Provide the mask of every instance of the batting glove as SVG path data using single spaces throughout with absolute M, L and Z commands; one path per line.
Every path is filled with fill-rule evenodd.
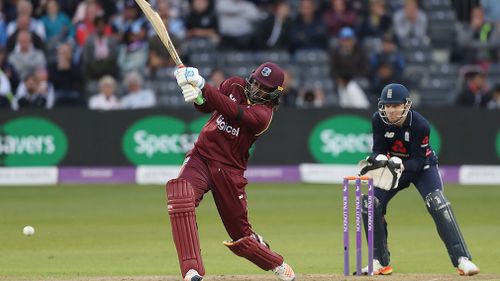
M 202 105 L 205 101 L 202 95 L 202 93 L 200 89 L 191 85 L 192 84 L 186 84 L 180 88 L 182 88 L 182 93 L 184 97 L 186 103 L 190 103 L 193 102 L 197 104 L 198 105 Z
M 200 77 L 199 72 L 197 68 L 191 67 L 182 67 L 184 68 L 179 68 L 175 70 L 174 74 L 176 78 L 178 84 L 181 88 L 185 85 L 189 84 L 199 89 L 203 88 L 205 84 L 205 80 L 201 75 Z

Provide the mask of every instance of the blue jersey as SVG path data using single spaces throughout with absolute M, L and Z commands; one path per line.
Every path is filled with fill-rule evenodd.
M 429 166 L 437 164 L 437 158 L 429 143 L 430 126 L 427 120 L 416 111 L 410 110 L 402 127 L 394 125 L 389 125 L 383 122 L 378 112 L 375 113 L 372 118 L 373 138 L 373 148 L 372 150 L 374 155 L 383 154 L 389 157 L 396 156 L 402 159 L 405 168 L 404 172 L 408 172 L 415 173 L 429 168 Z

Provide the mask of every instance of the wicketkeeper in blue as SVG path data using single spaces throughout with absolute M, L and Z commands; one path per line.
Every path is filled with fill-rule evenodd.
M 389 84 L 384 87 L 378 102 L 378 111 L 372 116 L 373 142 L 372 155 L 360 162 L 361 172 L 359 174 L 373 176 L 375 188 L 374 235 L 374 257 L 373 266 L 375 275 L 386 275 L 391 274 L 393 270 L 390 264 L 390 255 L 387 243 L 387 224 L 385 217 L 388 202 L 399 192 L 413 183 L 425 202 L 428 211 L 434 220 L 438 233 L 446 247 L 452 263 L 456 267 L 459 274 L 468 276 L 477 274 L 481 271 L 473 262 L 451 207 L 450 203 L 443 193 L 443 183 L 439 173 L 437 158 L 429 143 L 430 129 L 428 121 L 417 112 L 411 109 L 412 102 L 406 87 L 400 84 Z M 363 217 L 366 227 L 367 219 L 366 210 L 363 210 Z M 367 274 L 367 267 L 363 269 L 363 273 Z

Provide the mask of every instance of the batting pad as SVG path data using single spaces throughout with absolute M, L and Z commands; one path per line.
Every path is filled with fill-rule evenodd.
M 248 236 L 235 241 L 223 241 L 224 245 L 228 247 L 231 251 L 237 255 L 245 258 L 252 262 L 264 270 L 271 270 L 282 264 L 284 260 L 282 256 L 274 252 L 267 247 L 263 244 L 259 243 L 257 240 L 250 236 Z
M 168 181 L 166 188 L 168 203 L 168 211 L 172 229 L 173 238 L 177 251 L 183 277 L 189 269 L 194 269 L 203 276 L 205 272 L 204 266 L 202 260 L 197 227 L 196 223 L 194 191 L 189 183 L 184 179 L 176 179 Z

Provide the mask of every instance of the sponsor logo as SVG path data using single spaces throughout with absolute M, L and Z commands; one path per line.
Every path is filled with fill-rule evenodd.
M 406 142 L 409 142 L 410 140 L 410 134 L 407 130 L 404 135 L 404 138 Z
M 236 128 L 232 126 L 227 122 L 225 120 L 223 116 L 221 115 L 216 119 L 217 128 L 222 131 L 232 135 L 234 136 L 238 136 L 239 135 L 240 127 Z
M 392 88 L 389 88 L 387 94 L 387 98 L 390 99 L 392 98 Z
M 151 116 L 140 120 L 132 124 L 130 128 L 126 131 L 122 140 L 122 148 L 125 155 L 131 163 L 138 165 L 150 165 L 181 164 L 185 157 L 186 152 L 192 149 L 197 139 L 203 125 L 207 120 L 206 116 L 194 121 L 188 125 L 181 120 L 166 116 Z
M 267 77 L 271 74 L 272 70 L 268 67 L 264 67 L 261 71 L 261 74 L 265 77 Z
M 68 143 L 66 135 L 60 127 L 54 123 L 46 119 L 37 117 L 20 117 L 12 120 L 0 127 L 0 165 L 11 166 L 52 166 L 56 165 L 65 157 L 68 147 Z
M 386 132 L 384 136 L 386 138 L 393 138 L 395 134 L 394 132 Z
M 373 142 L 371 130 L 371 123 L 368 119 L 351 115 L 341 115 L 326 119 L 316 125 L 309 138 L 309 150 L 314 160 L 320 163 L 329 163 L 356 164 L 361 159 L 370 154 Z
M 229 97 L 233 102 L 237 102 L 236 98 L 232 95 L 234 94 L 230 94 Z

